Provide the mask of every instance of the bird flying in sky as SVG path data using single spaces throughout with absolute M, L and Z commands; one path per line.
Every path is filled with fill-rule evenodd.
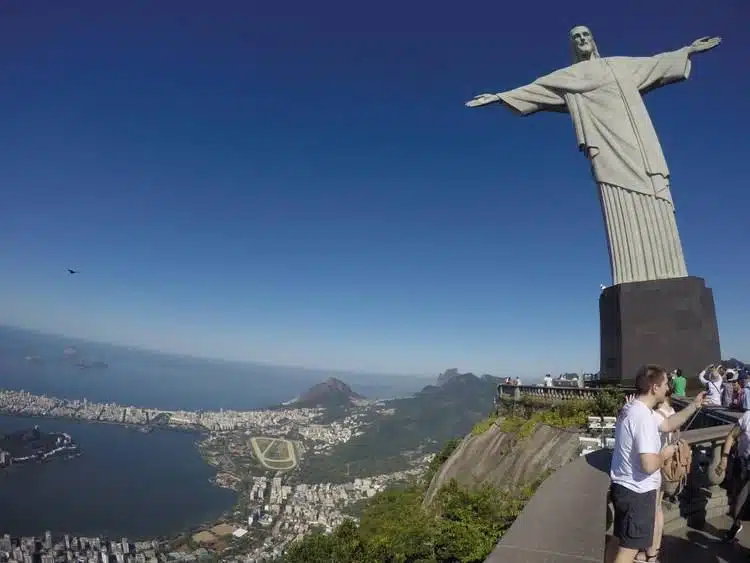
M 75 274 L 79 273 L 79 271 L 77 270 L 71 269 L 67 269 L 68 273 L 72 275 Z

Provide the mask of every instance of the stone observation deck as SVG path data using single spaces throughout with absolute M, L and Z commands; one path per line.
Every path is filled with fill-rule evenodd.
M 547 563 L 602 562 L 607 538 L 611 530 L 612 511 L 607 499 L 611 450 L 601 449 L 566 464 L 546 479 L 484 563 Z M 719 482 L 713 469 L 719 460 L 724 440 L 740 414 L 721 408 L 703 408 L 680 435 L 693 446 L 693 466 L 688 485 L 676 503 L 664 501 L 665 529 L 660 560 L 666 563 L 689 561 L 693 563 L 726 563 L 750 560 L 750 530 L 743 530 L 735 544 L 723 544 L 720 539 L 730 525 L 728 511 L 730 499 L 724 484 Z M 524 394 L 560 400 L 591 398 L 601 391 L 594 388 L 565 388 L 499 385 L 497 398 L 519 398 Z M 686 405 L 685 401 L 673 399 L 673 405 L 677 411 Z

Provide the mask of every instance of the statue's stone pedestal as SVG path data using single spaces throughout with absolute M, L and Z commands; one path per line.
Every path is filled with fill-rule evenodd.
M 704 367 L 721 359 L 719 336 L 712 290 L 706 286 L 703 278 L 689 277 L 619 284 L 605 289 L 600 296 L 601 382 L 633 386 L 637 368 L 646 363 L 658 364 L 669 370 L 681 368 L 690 388 L 695 389 L 698 384 L 696 376 Z

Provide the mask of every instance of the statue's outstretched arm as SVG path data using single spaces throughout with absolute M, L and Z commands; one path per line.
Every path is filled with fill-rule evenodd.
M 497 94 L 492 94 L 486 93 L 475 96 L 472 100 L 465 103 L 466 107 L 478 107 L 494 103 L 502 103 L 501 97 Z
M 713 37 L 705 36 L 693 42 L 689 47 L 689 52 L 691 55 L 697 53 L 705 52 L 710 50 L 714 48 L 720 44 L 722 40 L 721 37 Z

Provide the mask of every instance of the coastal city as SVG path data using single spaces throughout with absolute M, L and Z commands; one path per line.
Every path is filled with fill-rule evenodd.
M 356 479 L 350 483 L 335 485 L 329 483 L 291 486 L 283 485 L 281 477 L 254 477 L 249 495 L 249 515 L 243 522 L 235 517 L 194 533 L 182 544 L 178 541 L 147 541 L 129 542 L 127 537 L 117 541 L 104 538 L 77 537 L 66 535 L 55 542 L 48 531 L 43 538 L 31 537 L 12 538 L 6 534 L 0 538 L 0 562 L 28 562 L 39 561 L 43 563 L 72 562 L 109 563 L 173 561 L 188 562 L 203 560 L 218 560 L 240 563 L 258 563 L 279 559 L 288 544 L 302 537 L 316 526 L 328 531 L 352 516 L 345 514 L 346 508 L 383 490 L 390 484 L 416 477 L 433 456 L 425 456 L 420 463 L 405 471 L 366 479 Z
M 130 542 L 126 537 L 119 540 L 108 540 L 97 537 L 78 537 L 67 535 L 55 541 L 50 532 L 46 532 L 42 538 L 30 537 L 12 538 L 6 534 L 0 537 L 0 561 L 5 562 L 31 563 L 38 561 L 42 563 L 70 562 L 107 563 L 114 561 L 118 563 L 130 562 L 141 563 L 153 563 L 165 559 L 158 556 L 160 547 L 157 542 L 144 541 L 140 542 Z
M 363 425 L 366 411 L 388 412 L 381 402 L 361 402 L 350 415 L 325 425 L 313 422 L 325 413 L 325 408 L 287 408 L 241 411 L 228 410 L 210 411 L 171 411 L 106 403 L 89 402 L 85 398 L 71 400 L 33 394 L 20 390 L 0 390 L 0 413 L 18 416 L 65 418 L 92 422 L 111 423 L 140 426 L 147 430 L 159 427 L 187 430 L 214 431 L 226 431 L 246 429 L 272 436 L 284 436 L 296 431 L 305 439 L 316 443 L 315 451 L 322 452 L 337 444 L 346 442 L 358 433 Z
M 345 443 L 361 433 L 374 413 L 386 416 L 393 413 L 383 403 L 359 401 L 335 420 L 320 421 L 327 412 L 322 408 L 284 408 L 249 411 L 215 411 L 211 412 L 169 411 L 36 395 L 23 391 L 0 390 L 0 414 L 19 416 L 67 418 L 97 423 L 134 425 L 147 430 L 167 428 L 198 432 L 201 438 L 196 447 L 207 463 L 216 468 L 214 484 L 236 491 L 236 506 L 219 520 L 169 540 L 150 540 L 129 544 L 126 539 L 111 541 L 106 538 L 79 538 L 66 536 L 55 541 L 48 533 L 43 539 L 5 537 L 0 544 L 0 561 L 145 561 L 182 561 L 215 560 L 253 563 L 278 559 L 289 544 L 315 528 L 330 531 L 347 518 L 354 518 L 350 511 L 353 505 L 376 494 L 392 484 L 417 478 L 433 458 L 432 454 L 414 456 L 406 461 L 407 467 L 401 471 L 350 480 L 345 483 L 303 483 L 291 478 L 303 455 L 323 455 L 335 445 Z

